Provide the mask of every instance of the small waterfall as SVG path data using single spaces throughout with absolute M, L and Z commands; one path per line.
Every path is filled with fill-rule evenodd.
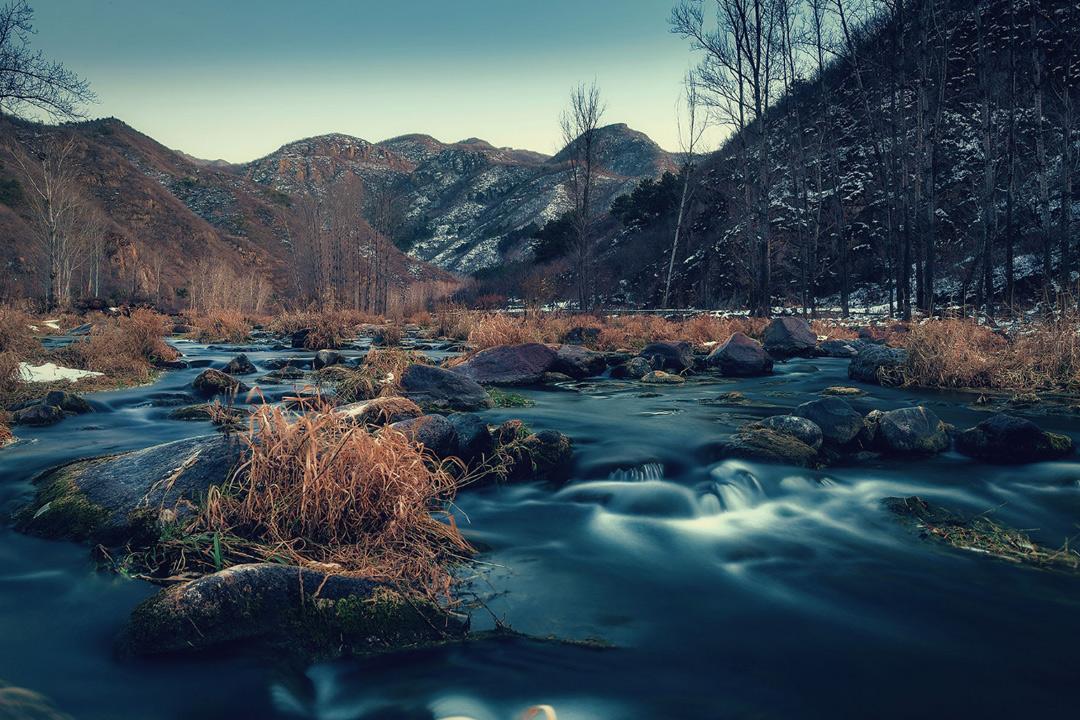
M 712 471 L 714 479 L 710 489 L 701 498 L 699 504 L 703 514 L 716 514 L 720 512 L 746 509 L 755 506 L 766 497 L 763 487 L 756 477 L 743 465 L 734 461 L 727 461 Z
M 643 465 L 630 468 L 614 470 L 609 474 L 608 479 L 616 481 L 627 482 L 633 482 L 656 481 L 663 480 L 664 476 L 664 467 L 659 463 L 647 463 Z

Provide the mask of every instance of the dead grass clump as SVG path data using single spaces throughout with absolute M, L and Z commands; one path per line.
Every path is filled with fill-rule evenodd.
M 381 345 L 390 347 L 399 346 L 404 338 L 404 331 L 402 327 L 394 322 L 377 327 L 375 331 L 374 338 L 375 342 Z
M 451 473 L 401 433 L 389 432 L 373 435 L 342 416 L 331 414 L 308 415 L 292 420 L 278 408 L 264 407 L 253 415 L 251 429 L 243 437 L 248 446 L 248 457 L 227 486 L 212 490 L 197 523 L 206 531 L 251 540 L 247 553 L 301 565 L 332 563 L 348 573 L 397 584 L 435 596 L 448 597 L 452 581 L 449 566 L 472 551 L 452 521 L 444 522 L 457 485 Z
M 516 344 L 543 341 L 542 335 L 536 323 L 530 322 L 526 317 L 512 317 L 506 314 L 492 313 L 479 315 L 472 317 L 467 337 L 468 344 L 476 350 L 480 350 L 501 345 Z
M 20 381 L 20 375 L 19 370 L 20 360 L 17 354 L 11 351 L 0 352 L 0 393 L 5 394 L 14 392 Z
M 132 312 L 129 317 L 120 317 L 94 326 L 88 338 L 71 344 L 57 353 L 59 359 L 80 368 L 104 373 L 111 378 L 123 380 L 144 380 L 150 377 L 154 363 L 174 360 L 179 356 L 178 352 L 164 341 L 168 325 L 168 319 L 150 310 L 139 309 Z
M 904 384 L 934 387 L 954 388 L 967 387 L 993 387 L 1008 348 L 1007 340 L 989 329 L 967 320 L 947 319 L 926 321 L 913 327 L 907 339 L 908 360 L 902 371 Z
M 196 337 L 200 342 L 209 343 L 241 343 L 248 340 L 253 326 L 242 313 L 234 311 L 220 310 L 188 318 L 191 325 L 196 328 Z
M 440 337 L 458 340 L 467 340 L 471 324 L 470 313 L 462 306 L 449 303 L 442 303 L 437 306 L 433 322 L 435 334 Z
M 6 413 L 0 410 L 0 448 L 11 442 L 14 438 L 13 433 L 12 433 L 8 424 L 8 418 Z
M 33 321 L 25 312 L 9 306 L 0 306 L 0 352 L 9 352 L 21 359 L 26 359 L 41 352 L 40 342 L 34 337 L 31 328 Z
M 858 332 L 848 327 L 834 321 L 828 320 L 815 319 L 810 321 L 810 326 L 812 330 L 819 338 L 822 337 L 829 340 L 855 340 L 859 338 Z
M 277 334 L 290 336 L 302 330 L 307 331 L 304 343 L 304 348 L 316 350 L 337 348 L 357 336 L 359 325 L 370 323 L 374 318 L 358 311 L 344 310 L 323 311 L 309 310 L 286 312 L 274 318 L 268 329 Z
M 1074 391 L 1080 388 L 1080 317 L 1066 316 L 1043 324 L 1021 329 L 1012 345 L 1011 361 L 999 371 L 997 381 L 1003 387 L 1024 389 L 1029 388 L 1061 389 Z
M 428 363 L 428 359 L 419 352 L 397 348 L 373 348 L 367 354 L 358 368 L 350 371 L 348 376 L 336 383 L 335 394 L 340 403 L 349 403 L 376 398 L 400 395 L 400 380 L 407 367 L 414 363 Z

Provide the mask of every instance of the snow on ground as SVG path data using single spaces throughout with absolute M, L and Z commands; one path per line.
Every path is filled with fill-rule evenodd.
M 52 382 L 64 380 L 74 381 L 87 376 L 102 376 L 101 372 L 82 370 L 63 367 L 52 363 L 46 363 L 38 366 L 34 366 L 24 362 L 19 364 L 20 379 L 24 382 Z

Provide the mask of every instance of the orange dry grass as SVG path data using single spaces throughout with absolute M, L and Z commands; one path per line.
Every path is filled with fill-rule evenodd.
M 469 345 L 475 349 L 480 350 L 500 345 L 517 344 L 543 341 L 541 329 L 538 324 L 524 317 L 513 317 L 503 314 L 483 314 L 473 318 L 467 336 Z
M 240 343 L 248 340 L 253 326 L 242 313 L 235 311 L 220 310 L 188 318 L 190 322 L 197 330 L 196 337 L 201 342 L 219 342 Z
M 400 394 L 399 382 L 406 368 L 412 363 L 428 363 L 427 359 L 420 353 L 396 348 L 376 348 L 369 351 L 358 369 L 349 371 L 349 375 L 337 383 L 335 392 L 339 402 L 346 403 L 381 397 L 395 396 Z
M 177 351 L 162 340 L 168 326 L 167 318 L 150 310 L 139 309 L 132 312 L 130 317 L 120 317 L 95 326 L 90 336 L 69 346 L 58 353 L 61 359 L 72 363 L 81 368 L 105 373 L 105 375 L 145 379 L 150 376 L 154 362 L 175 360 L 178 356 Z
M 30 327 L 33 323 L 32 319 L 25 312 L 9 306 L 0 306 L 0 352 L 11 352 L 21 359 L 25 359 L 41 351 L 41 346 L 39 342 L 34 336 Z
M 373 435 L 344 418 L 332 413 L 302 416 L 293 420 L 277 407 L 263 407 L 253 415 L 250 431 L 243 436 L 248 446 L 248 456 L 226 488 L 211 492 L 200 519 L 206 530 L 250 539 L 268 558 L 285 558 L 298 564 L 334 563 L 346 572 L 395 583 L 433 595 L 448 596 L 452 581 L 448 566 L 472 551 L 452 521 L 444 522 L 457 485 L 448 469 L 425 455 L 423 448 L 396 431 Z
M 815 319 L 810 322 L 811 329 L 816 335 L 827 339 L 844 340 L 854 340 L 859 338 L 858 333 L 850 328 L 830 320 Z
M 287 312 L 278 316 L 270 323 L 269 328 L 272 332 L 289 335 L 303 329 L 310 330 L 305 342 L 305 347 L 313 350 L 336 348 L 357 336 L 359 326 L 378 319 L 361 312 L 349 310 L 308 310 Z
M 20 361 L 18 355 L 14 352 L 8 351 L 4 351 L 0 353 L 0 393 L 7 393 L 15 390 L 20 380 L 19 371 L 19 365 Z
M 8 425 L 6 412 L 0 411 L 0 447 L 2 447 L 10 442 L 14 437 Z

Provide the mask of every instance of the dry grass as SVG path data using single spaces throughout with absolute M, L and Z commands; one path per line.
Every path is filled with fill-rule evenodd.
M 378 344 L 389 347 L 392 347 L 400 345 L 405 336 L 403 328 L 398 323 L 388 323 L 388 324 L 377 327 L 374 334 L 374 339 Z
M 12 353 L 20 359 L 26 359 L 41 352 L 41 343 L 34 337 L 31 327 L 33 320 L 25 312 L 9 306 L 0 306 L 0 353 Z
M 452 521 L 444 522 L 457 485 L 448 469 L 425 454 L 422 448 L 395 431 L 373 435 L 343 417 L 332 414 L 305 415 L 294 420 L 277 408 L 264 407 L 253 415 L 250 431 L 243 436 L 248 446 L 248 457 L 226 487 L 212 490 L 191 532 L 203 531 L 250 541 L 238 562 L 251 555 L 303 565 L 330 564 L 343 572 L 394 583 L 435 596 L 449 597 L 452 580 L 449 565 L 472 552 Z
M 1064 318 L 1059 320 L 1019 327 L 1010 338 L 967 319 L 928 320 L 912 326 L 905 339 L 909 357 L 903 372 L 905 384 L 930 387 L 1074 391 L 1080 389 L 1080 337 L 1076 318 Z
M 195 335 L 200 342 L 209 343 L 242 343 L 249 339 L 252 328 L 252 324 L 244 314 L 236 311 L 220 310 L 199 315 L 190 316 L 186 319 L 196 330 Z
M 832 340 L 855 340 L 859 338 L 858 332 L 838 322 L 830 320 L 815 319 L 810 321 L 810 326 L 812 330 L 819 338 L 823 337 Z
M 339 402 L 348 403 L 380 397 L 396 396 L 400 394 L 399 382 L 406 368 L 412 363 L 427 363 L 428 361 L 422 353 L 396 348 L 374 348 L 368 352 L 358 369 L 348 371 L 348 376 L 336 383 L 335 392 Z
M 20 360 L 18 355 L 14 352 L 8 351 L 0 352 L 0 394 L 5 394 L 14 392 L 20 382 L 19 367 Z
M 10 442 L 14 437 L 8 424 L 8 418 L 6 413 L 0 410 L 0 448 L 1 448 Z
M 274 318 L 268 326 L 269 331 L 283 335 L 291 335 L 301 330 L 309 330 L 305 343 L 305 348 L 315 350 L 333 348 L 337 348 L 356 337 L 360 326 L 371 323 L 379 319 L 358 311 L 346 310 L 306 310 L 286 312 Z
M 129 317 L 119 317 L 94 326 L 89 336 L 57 352 L 58 359 L 79 368 L 105 373 L 110 379 L 125 380 L 144 380 L 151 377 L 154 363 L 175 360 L 178 356 L 177 351 L 162 340 L 170 324 L 167 318 L 150 310 L 140 309 L 132 312 Z

